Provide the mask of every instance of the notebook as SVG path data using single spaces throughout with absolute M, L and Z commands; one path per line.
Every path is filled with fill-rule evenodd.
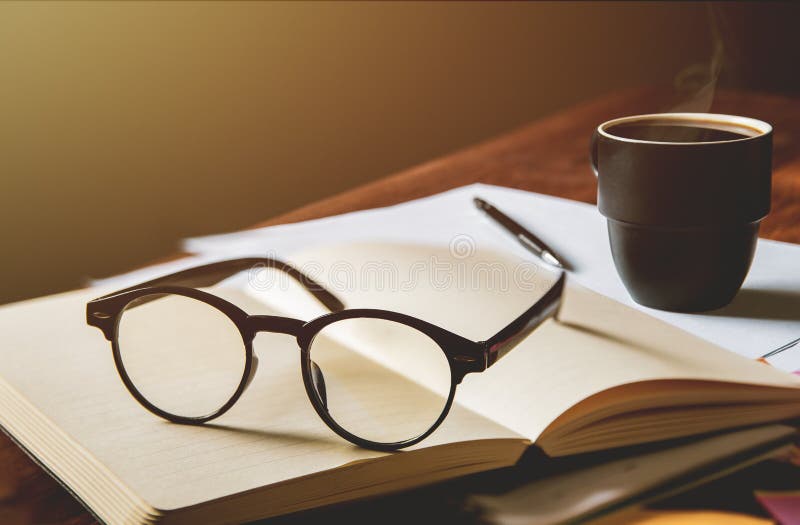
M 798 432 L 790 426 L 775 424 L 714 434 L 707 437 L 670 442 L 668 446 L 657 444 L 617 451 L 613 454 L 600 453 L 590 457 L 569 457 L 552 462 L 553 473 L 497 494 L 488 493 L 471 495 L 467 501 L 481 511 L 482 523 L 497 525 L 547 525 L 583 522 L 617 524 L 626 522 L 626 518 L 643 510 L 649 505 L 658 501 L 657 506 L 664 508 L 663 500 L 691 490 L 763 461 L 789 456 Z
M 183 426 L 160 420 L 139 406 L 126 391 L 115 370 L 109 345 L 97 330 L 85 324 L 85 302 L 111 290 L 92 288 L 0 307 L 0 426 L 103 521 L 111 523 L 222 523 L 246 521 L 396 491 L 515 464 L 528 447 L 537 446 L 547 455 L 556 457 L 781 420 L 800 416 L 800 381 L 797 377 L 730 352 L 569 281 L 558 321 L 549 321 L 486 372 L 468 375 L 457 390 L 454 408 L 441 427 L 423 442 L 395 454 L 360 449 L 334 435 L 317 416 L 303 391 L 297 342 L 279 334 L 265 336 L 254 345 L 263 359 L 254 381 L 236 405 L 220 418 L 202 426 Z M 479 249 L 467 256 L 425 245 L 367 243 L 334 246 L 297 253 L 292 262 L 332 289 L 348 307 L 378 307 L 412 314 L 479 341 L 529 307 L 556 276 L 521 258 Z M 251 313 L 314 317 L 316 305 L 300 288 L 247 274 L 212 290 Z M 398 276 L 399 288 L 371 286 L 368 278 L 353 286 L 339 286 L 329 269 L 346 267 L 360 277 L 378 261 Z M 387 381 L 412 379 L 424 390 L 424 372 L 401 360 L 382 362 Z M 443 285 L 429 275 L 442 264 L 454 275 L 486 276 Z M 364 353 L 358 341 L 341 340 L 342 351 Z

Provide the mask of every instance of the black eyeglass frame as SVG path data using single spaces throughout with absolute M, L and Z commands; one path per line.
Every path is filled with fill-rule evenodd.
M 516 346 L 548 318 L 555 316 L 560 305 L 566 277 L 563 272 L 547 292 L 532 306 L 501 330 L 485 341 L 472 341 L 431 323 L 409 315 L 381 309 L 345 309 L 344 304 L 321 285 L 287 263 L 271 258 L 243 258 L 208 264 L 161 277 L 94 299 L 86 304 L 87 324 L 99 328 L 111 343 L 115 365 L 124 384 L 133 397 L 147 410 L 162 418 L 175 423 L 198 425 L 221 416 L 235 404 L 253 379 L 258 362 L 251 343 L 259 332 L 279 333 L 294 336 L 301 350 L 301 371 L 306 393 L 317 414 L 337 435 L 361 447 L 381 451 L 394 451 L 419 443 L 433 433 L 442 423 L 451 409 L 457 386 L 467 374 L 484 371 Z M 372 441 L 353 434 L 336 422 L 327 410 L 315 383 L 314 372 L 315 365 L 311 359 L 311 347 L 315 337 L 327 326 L 338 321 L 355 318 L 372 318 L 400 323 L 423 333 L 436 343 L 444 353 L 450 367 L 451 384 L 447 400 L 440 415 L 428 430 L 417 436 L 403 441 L 386 443 Z M 136 387 L 125 370 L 118 340 L 119 323 L 126 310 L 154 299 L 165 294 L 183 296 L 203 302 L 217 309 L 230 319 L 240 332 L 246 354 L 243 376 L 231 398 L 216 411 L 201 417 L 187 417 L 169 413 L 152 404 Z M 253 268 L 273 268 L 286 273 L 301 284 L 332 312 L 308 321 L 273 315 L 251 315 L 223 298 L 196 288 L 210 286 L 242 271 Z

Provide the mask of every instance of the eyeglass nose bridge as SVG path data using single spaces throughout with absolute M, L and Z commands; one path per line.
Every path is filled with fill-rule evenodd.
M 260 332 L 280 333 L 290 335 L 297 337 L 301 327 L 306 323 L 296 319 L 278 316 L 264 315 L 253 315 L 246 318 L 244 324 L 246 328 L 246 338 L 251 340 Z M 245 381 L 245 390 L 249 387 L 255 376 L 259 363 L 258 357 L 253 353 L 249 374 Z
M 254 336 L 260 332 L 280 333 L 297 337 L 306 322 L 296 319 L 278 316 L 266 315 L 252 315 L 247 318 L 246 325 L 249 332 Z
M 297 319 L 283 317 L 279 316 L 261 315 L 253 315 L 247 317 L 246 326 L 252 338 L 258 333 L 263 332 L 280 333 L 298 337 L 305 322 Z M 327 410 L 327 396 L 324 375 L 318 364 L 311 360 L 312 370 L 312 384 L 325 410 Z M 247 389 L 255 376 L 259 363 L 257 355 L 253 355 L 250 372 L 245 383 L 245 389 Z

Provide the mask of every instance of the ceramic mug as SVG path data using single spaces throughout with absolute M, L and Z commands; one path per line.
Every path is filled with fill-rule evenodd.
M 613 260 L 620 277 L 633 299 L 643 305 L 671 311 L 701 311 L 719 308 L 729 303 L 737 293 L 748 271 L 754 254 L 760 222 L 770 210 L 772 128 L 767 122 L 739 116 L 702 113 L 664 113 L 624 117 L 607 121 L 595 129 L 590 146 L 592 168 L 598 180 L 598 209 L 606 217 Z

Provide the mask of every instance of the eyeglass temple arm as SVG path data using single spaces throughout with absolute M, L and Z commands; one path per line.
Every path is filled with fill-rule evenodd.
M 192 268 L 156 278 L 106 295 L 94 300 L 99 300 L 132 290 L 146 287 L 162 285 L 175 285 L 196 288 L 207 287 L 216 284 L 229 277 L 248 269 L 257 270 L 268 268 L 273 268 L 285 273 L 299 283 L 321 303 L 332 312 L 343 310 L 345 307 L 342 301 L 320 284 L 299 270 L 288 264 L 278 260 L 270 258 L 251 257 L 228 260 L 212 263 Z
M 487 354 L 487 367 L 493 364 L 515 347 L 547 319 L 555 316 L 560 306 L 565 282 L 565 274 L 563 271 L 558 279 L 550 289 L 530 308 L 493 336 L 484 342 Z

